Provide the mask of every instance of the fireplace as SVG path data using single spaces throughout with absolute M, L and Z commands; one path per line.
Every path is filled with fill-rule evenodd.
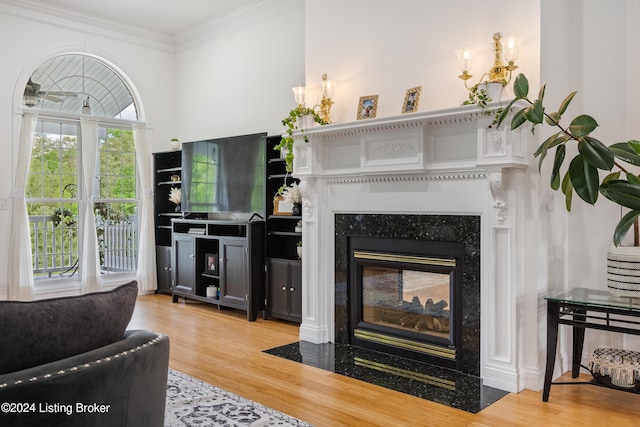
M 439 351 L 455 353 L 455 357 L 418 354 L 416 358 L 428 357 L 454 365 L 460 372 L 481 378 L 485 385 L 509 391 L 520 391 L 528 380 L 532 389 L 541 386 L 543 374 L 536 363 L 537 342 L 526 338 L 537 335 L 539 311 L 536 289 L 536 240 L 540 234 L 528 221 L 532 206 L 538 206 L 535 168 L 528 168 L 530 129 L 522 128 L 512 131 L 504 126 L 498 129 L 492 123 L 491 106 L 487 109 L 466 106 L 442 110 L 334 124 L 307 129 L 304 134 L 294 134 L 294 175 L 299 178 L 303 194 L 302 317 L 299 340 L 315 344 L 361 345 L 363 333 L 390 331 L 377 321 L 378 311 L 373 309 L 362 319 L 352 316 L 351 304 L 354 298 L 350 278 L 350 242 L 355 238 L 366 238 L 429 242 L 451 242 L 463 246 L 462 262 L 441 271 L 432 266 L 417 269 L 409 264 L 391 267 L 396 270 L 427 271 L 457 277 L 459 267 L 462 281 L 454 280 L 450 300 L 433 296 L 431 310 L 438 310 L 442 300 L 448 304 L 449 329 L 428 333 L 389 327 L 403 339 L 417 337 L 422 346 L 435 346 Z M 426 308 L 429 297 L 419 296 L 421 306 Z M 363 274 L 375 276 L 378 270 L 365 270 Z M 428 257 L 442 257 L 426 249 Z M 403 295 L 398 300 L 413 302 Z M 360 265 L 371 263 L 360 258 Z M 522 345 L 531 350 L 524 354 Z
M 354 345 L 402 357 L 447 367 L 471 375 L 480 376 L 480 217 L 468 215 L 353 214 L 335 214 L 335 334 L 337 343 Z M 369 289 L 377 291 L 367 296 L 361 293 L 361 278 Z M 436 285 L 430 287 L 420 286 L 426 280 Z
M 464 255 L 462 243 L 376 238 L 349 237 L 348 241 L 349 253 L 350 337 L 353 345 L 460 370 L 462 366 L 461 325 L 461 292 Z

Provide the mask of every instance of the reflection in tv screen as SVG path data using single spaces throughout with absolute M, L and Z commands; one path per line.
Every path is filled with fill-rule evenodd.
M 263 216 L 265 211 L 265 133 L 254 134 L 184 143 L 182 147 L 182 211 L 188 213 L 258 213 Z

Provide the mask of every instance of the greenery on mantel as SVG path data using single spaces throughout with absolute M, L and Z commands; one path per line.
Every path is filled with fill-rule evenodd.
M 289 115 L 281 121 L 286 129 L 286 134 L 282 136 L 280 143 L 273 148 L 276 150 L 284 151 L 284 155 L 286 166 L 286 172 L 289 173 L 293 171 L 293 160 L 294 156 L 293 151 L 293 145 L 294 143 L 293 134 L 298 128 L 302 134 L 305 129 L 299 128 L 298 123 L 307 116 L 312 116 L 315 123 L 322 125 L 329 124 L 312 108 L 298 106 L 290 111 Z M 304 141 L 308 143 L 308 138 L 305 134 Z
M 554 149 L 554 162 L 550 177 L 550 187 L 554 190 L 560 189 L 565 196 L 566 209 L 570 211 L 574 192 L 584 201 L 593 205 L 597 202 L 599 193 L 620 206 L 630 209 L 622 218 L 616 226 L 613 237 L 614 244 L 618 246 L 633 224 L 634 226 L 634 246 L 640 246 L 638 228 L 638 218 L 640 214 L 640 177 L 629 170 L 629 166 L 640 166 L 640 140 L 630 140 L 607 146 L 590 134 L 599 126 L 594 118 L 584 114 L 574 117 L 567 127 L 561 124 L 561 119 L 577 92 L 570 93 L 562 102 L 557 111 L 547 113 L 543 104 L 546 87 L 546 82 L 540 89 L 536 99 L 532 100 L 528 97 L 529 84 L 525 75 L 521 74 L 516 77 L 513 87 L 515 97 L 507 107 L 496 113 L 495 123 L 499 126 L 506 118 L 512 105 L 517 101 L 525 101 L 528 105 L 516 111 L 511 121 L 511 130 L 515 129 L 528 122 L 533 125 L 532 132 L 536 131 L 534 126 L 545 123 L 559 130 L 541 143 L 534 154 L 539 160 L 539 170 L 550 151 Z M 565 160 L 566 146 L 569 142 L 577 144 L 578 153 L 570 162 L 563 176 L 561 170 Z M 611 172 L 600 180 L 599 170 Z
M 482 109 L 486 108 L 488 102 L 492 102 L 492 99 L 488 97 L 487 93 L 485 88 L 479 88 L 479 83 L 469 89 L 469 94 L 467 99 L 460 104 L 463 105 L 472 105 L 476 104 Z

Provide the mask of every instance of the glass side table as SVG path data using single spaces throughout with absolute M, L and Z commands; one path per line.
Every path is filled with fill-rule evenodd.
M 571 325 L 573 329 L 572 364 L 572 378 L 577 378 L 580 371 L 585 332 L 586 328 L 640 335 L 640 299 L 628 297 L 618 297 L 606 291 L 583 288 L 574 288 L 567 291 L 545 297 L 547 301 L 547 350 L 546 367 L 542 400 L 548 402 L 551 384 L 585 384 L 585 382 L 552 382 L 553 373 L 557 348 L 558 328 L 560 324 Z

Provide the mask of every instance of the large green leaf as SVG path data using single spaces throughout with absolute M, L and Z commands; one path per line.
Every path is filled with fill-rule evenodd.
M 495 122 L 497 127 L 499 128 L 502 123 L 506 118 L 508 115 L 512 106 L 517 100 L 518 99 L 513 99 L 507 106 L 507 107 L 499 109 L 496 113 Z
M 640 178 L 637 176 L 631 173 L 626 173 L 626 177 L 629 182 L 633 184 L 638 185 L 640 186 Z
M 544 108 L 542 102 L 539 100 L 535 100 L 532 105 L 524 110 L 524 115 L 527 120 L 534 124 L 541 124 L 544 119 Z
M 526 119 L 524 114 L 525 110 L 524 108 L 514 114 L 514 115 L 511 122 L 511 130 L 514 130 L 521 126 L 522 124 L 526 123 Z
M 574 97 L 577 93 L 577 92 L 573 91 L 575 92 L 570 93 L 563 101 L 560 106 L 557 113 L 558 115 L 558 119 L 564 114 L 570 103 Z
M 550 185 L 553 190 L 558 190 L 560 183 L 560 168 L 562 165 L 565 157 L 566 149 L 566 145 L 561 145 L 556 148 L 556 151 L 553 168 L 550 178 Z
M 527 79 L 524 74 L 519 74 L 514 81 L 513 88 L 515 97 L 518 99 L 526 99 L 528 96 L 529 88 L 529 84 Z
M 606 146 L 598 140 L 588 136 L 579 139 L 578 146 L 579 152 L 587 162 L 599 169 L 606 170 L 611 170 L 614 165 L 614 156 Z
M 572 121 L 569 127 L 569 130 L 574 137 L 579 138 L 588 135 L 594 131 L 598 124 L 591 116 L 585 115 L 579 115 Z
M 570 163 L 569 172 L 572 185 L 579 197 L 589 204 L 593 204 L 597 201 L 599 186 L 599 179 L 598 170 L 584 159 L 579 153 Z
M 600 190 L 605 197 L 622 206 L 636 210 L 640 210 L 640 185 L 635 184 L 625 180 L 611 180 L 602 184 Z
M 632 149 L 638 154 L 640 155 L 640 141 L 636 140 L 629 140 L 627 142 Z
M 542 103 L 543 101 L 546 89 L 546 81 L 540 88 L 539 90 L 538 97 L 537 99 Z
M 615 157 L 633 165 L 640 166 L 640 155 L 637 153 L 629 142 L 619 142 L 621 143 L 616 143 L 609 146 L 609 149 Z
M 545 120 L 548 125 L 552 126 L 556 126 L 559 122 L 561 118 L 560 114 L 557 112 L 553 112 L 545 115 Z
M 616 246 L 619 246 L 624 237 L 627 233 L 630 228 L 637 220 L 640 215 L 640 210 L 632 210 L 625 214 L 616 226 L 613 237 L 613 241 Z
M 571 210 L 572 199 L 573 193 L 573 188 L 570 177 L 569 171 L 567 171 L 562 181 L 562 185 L 561 187 L 562 191 L 565 196 L 565 203 L 566 209 L 569 213 Z
M 608 174 L 604 179 L 603 179 L 601 184 L 613 180 L 618 180 L 621 174 L 620 170 L 616 172 Z
M 543 153 L 543 152 L 563 143 L 570 139 L 570 137 L 562 132 L 559 132 L 546 139 L 538 148 L 534 154 L 534 157 L 536 157 Z

